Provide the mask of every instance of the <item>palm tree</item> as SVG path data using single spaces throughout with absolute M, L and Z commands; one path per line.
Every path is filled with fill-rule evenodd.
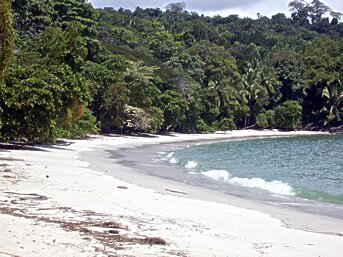
M 213 81 L 209 81 L 208 86 L 209 84 L 209 89 L 215 90 L 215 91 L 218 96 L 218 101 L 220 113 L 221 116 L 225 117 L 228 115 L 228 111 L 229 107 L 228 106 L 229 102 L 233 100 L 232 98 L 235 94 L 235 88 L 233 87 L 234 81 L 233 79 L 229 78 L 224 78 L 223 80 L 219 81 L 215 80 Z
M 340 107 L 342 106 L 343 102 L 343 86 L 341 80 L 337 79 L 336 79 L 331 82 L 328 82 L 326 88 L 325 86 L 322 90 L 322 96 L 326 101 L 327 106 L 324 106 L 321 111 L 322 112 L 327 113 L 326 120 L 324 124 L 324 126 L 331 123 L 335 121 L 341 121 L 340 112 Z
M 248 63 L 245 73 L 241 78 L 240 87 L 241 85 L 241 94 L 243 97 L 245 104 L 247 104 L 249 110 L 245 118 L 244 126 L 246 127 L 250 125 L 250 121 L 255 110 L 258 105 L 263 106 L 267 102 L 268 98 L 272 97 L 276 92 L 275 87 L 278 83 L 274 70 L 266 65 L 267 64 L 257 61 L 252 63 Z
M 241 79 L 241 94 L 243 97 L 244 102 L 247 104 L 249 110 L 245 117 L 244 126 L 245 127 L 249 126 L 251 115 L 256 105 L 261 89 L 259 81 L 259 71 L 257 70 L 256 69 L 252 63 L 249 63 L 244 74 Z

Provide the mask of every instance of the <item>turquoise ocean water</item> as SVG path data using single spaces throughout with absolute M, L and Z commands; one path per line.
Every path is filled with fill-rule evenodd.
M 297 197 L 317 201 L 343 205 L 343 136 L 327 135 L 329 136 L 316 136 L 304 137 L 260 139 L 203 144 L 187 146 L 185 145 L 168 148 L 159 153 L 160 161 L 166 165 L 181 169 L 187 173 L 187 181 L 201 177 L 212 183 L 217 183 L 222 187 L 238 187 L 242 189 L 255 190 L 277 196 Z

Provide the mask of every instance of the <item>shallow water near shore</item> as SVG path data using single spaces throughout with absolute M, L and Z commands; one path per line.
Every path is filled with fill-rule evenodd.
M 227 194 L 273 205 L 284 206 L 333 217 L 343 219 L 343 136 L 312 136 L 288 138 L 270 138 L 221 142 L 189 144 L 185 143 L 157 145 L 121 150 L 121 162 L 132 167 L 137 171 L 147 174 L 186 183 L 193 186 L 220 191 Z
M 259 188 L 275 194 L 286 195 L 296 195 L 300 197 L 339 204 L 343 204 L 343 136 L 317 136 L 315 137 L 283 138 L 273 139 L 253 140 L 197 145 L 176 150 L 173 154 L 174 161 L 180 166 L 188 169 L 193 174 L 201 174 L 213 179 L 244 187 Z

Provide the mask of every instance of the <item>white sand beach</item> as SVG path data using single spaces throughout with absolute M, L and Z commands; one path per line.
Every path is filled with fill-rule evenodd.
M 246 257 L 253 256 L 296 257 L 341 257 L 343 252 L 343 219 L 336 219 L 318 215 L 287 210 L 270 210 L 266 207 L 232 196 L 223 197 L 217 193 L 154 177 L 141 174 L 132 173 L 130 169 L 118 163 L 113 163 L 113 170 L 118 172 L 116 176 L 110 176 L 105 170 L 99 171 L 91 168 L 86 160 L 81 158 L 81 154 L 106 147 L 115 151 L 122 147 L 175 142 L 207 140 L 223 140 L 235 138 L 310 135 L 317 132 L 288 132 L 243 130 L 212 134 L 174 134 L 170 136 L 142 137 L 120 136 L 96 136 L 86 140 L 72 140 L 65 144 L 35 147 L 25 150 L 0 151 L 0 257 L 9 256 L 29 257 L 34 256 L 195 256 L 203 257 L 214 256 Z

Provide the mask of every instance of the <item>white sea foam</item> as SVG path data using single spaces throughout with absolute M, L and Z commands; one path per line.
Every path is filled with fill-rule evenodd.
M 165 157 L 168 158 L 172 158 L 172 157 L 174 153 L 175 152 L 171 152 Z
M 280 181 L 275 180 L 270 182 L 263 180 L 265 179 L 259 178 L 250 178 L 252 179 L 246 178 L 242 178 L 234 177 L 229 180 L 229 184 L 237 185 L 254 188 L 259 188 L 276 194 L 287 195 L 294 195 L 293 188 L 289 185 Z
M 178 162 L 179 161 L 174 158 L 171 158 L 169 162 L 172 164 L 177 164 Z
M 280 181 L 275 180 L 270 182 L 263 180 L 265 179 L 259 178 L 247 178 L 231 177 L 230 173 L 228 171 L 224 170 L 211 170 L 206 172 L 200 173 L 203 175 L 215 180 L 228 182 L 229 183 L 233 185 L 235 185 L 253 188 L 257 188 L 265 190 L 275 194 L 284 195 L 294 195 L 293 188 L 289 185 Z
M 228 171 L 224 170 L 209 170 L 211 171 L 203 172 L 202 174 L 213 179 L 223 181 L 229 181 L 230 175 Z
M 185 168 L 189 169 L 193 169 L 198 165 L 197 162 L 193 161 L 188 161 L 188 162 L 185 166 Z

